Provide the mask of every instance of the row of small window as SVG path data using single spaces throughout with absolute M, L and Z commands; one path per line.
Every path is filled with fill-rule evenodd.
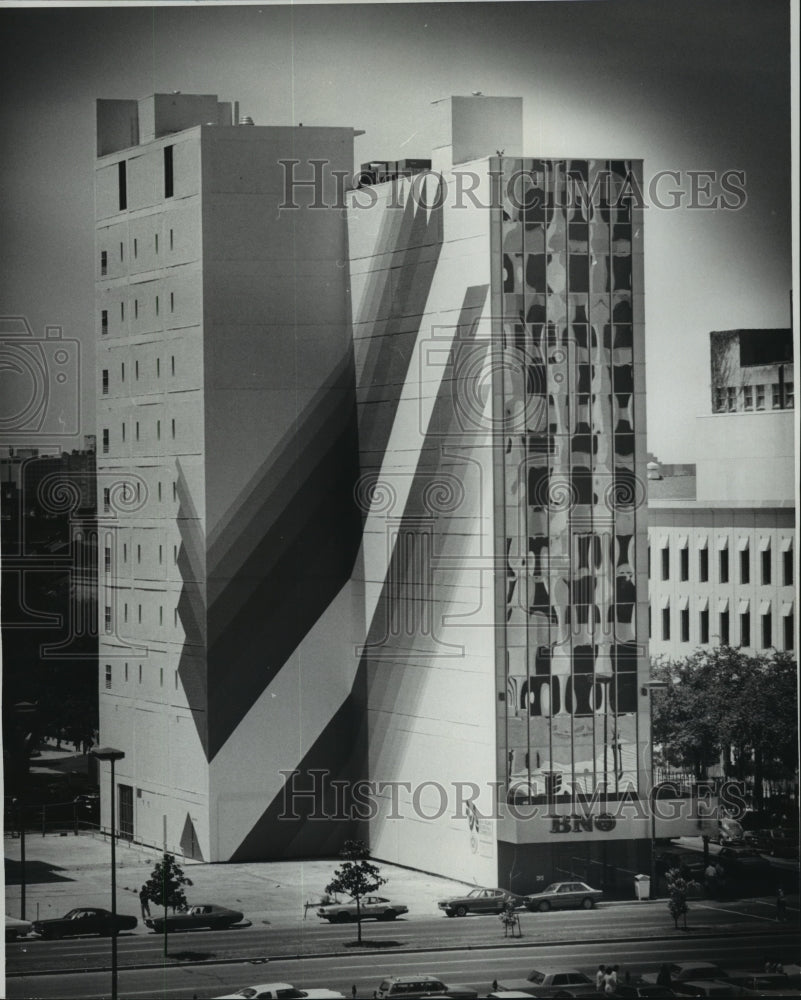
M 739 389 L 735 387 L 715 387 L 715 412 L 734 412 L 738 410 L 738 394 L 741 402 L 741 410 L 764 410 L 766 406 L 766 385 L 761 384 L 743 386 Z M 794 408 L 794 386 L 792 382 L 770 384 L 772 409 Z
M 769 608 L 759 615 L 761 648 L 768 649 L 773 647 L 773 617 Z M 719 640 L 720 645 L 731 645 L 730 624 L 730 614 L 728 609 L 718 612 L 718 633 L 713 637 Z M 783 648 L 788 651 L 794 647 L 794 614 L 790 611 L 782 616 Z M 751 610 L 744 610 L 739 613 L 740 635 L 740 646 L 751 647 Z M 699 611 L 698 641 L 702 646 L 710 643 L 710 610 L 706 608 Z M 671 641 L 671 611 L 669 602 L 665 601 L 662 607 L 660 616 L 661 632 L 660 637 L 662 641 Z M 679 608 L 679 641 L 690 643 L 690 607 Z M 651 623 L 651 610 L 649 605 L 649 638 L 653 638 Z
M 164 183 L 164 197 L 169 198 L 173 196 L 174 191 L 173 146 L 164 146 L 163 155 Z M 118 203 L 120 212 L 127 209 L 127 162 L 123 160 L 118 163 Z
M 141 500 L 141 481 L 138 479 L 134 485 L 126 483 L 122 484 L 121 489 L 120 501 L 124 505 L 130 503 L 135 497 L 138 504 Z M 107 487 L 103 489 L 103 513 L 109 513 L 111 509 L 111 488 Z M 160 480 L 157 484 L 157 498 L 160 503 L 163 499 L 163 486 Z M 177 502 L 177 484 L 174 480 L 172 483 L 172 498 L 173 502 Z
M 110 432 L 108 428 L 102 428 L 102 452 L 108 455 L 110 447 Z M 134 441 L 140 441 L 140 421 L 134 421 Z M 170 429 L 171 439 L 175 440 L 176 434 L 176 421 L 173 417 L 170 422 Z M 156 440 L 161 440 L 161 419 L 156 419 Z M 124 421 L 121 425 L 121 442 L 126 443 L 126 425 Z
M 107 276 L 108 272 L 109 258 L 109 250 L 102 250 L 100 253 L 100 276 Z M 139 242 L 138 237 L 134 237 L 132 243 L 133 258 L 137 260 L 139 253 Z M 125 243 L 120 240 L 119 247 L 119 258 L 120 262 L 124 262 L 125 258 Z M 170 251 L 174 250 L 174 229 L 170 227 L 168 238 Z M 159 254 L 159 233 L 154 233 L 154 253 Z
M 105 572 L 110 573 L 112 569 L 112 550 L 110 546 L 106 546 L 104 552 L 104 566 Z M 142 557 L 142 545 L 138 543 L 135 547 L 131 547 L 131 552 L 132 558 L 135 551 L 136 565 L 141 565 Z M 128 545 L 126 541 L 122 546 L 122 561 L 123 565 L 128 565 Z M 178 544 L 173 544 L 173 563 L 177 565 L 178 559 Z M 163 545 L 159 543 L 158 550 L 158 563 L 163 565 Z M 126 613 L 126 622 L 127 620 L 127 611 Z
M 101 390 L 103 395 L 108 395 L 109 391 L 109 369 L 103 369 L 101 375 Z M 176 376 L 176 370 L 175 355 L 170 355 L 170 376 Z M 155 360 L 155 374 L 156 378 L 161 378 L 161 359 L 157 357 Z M 125 362 L 121 362 L 120 367 L 120 379 L 121 383 L 125 383 L 126 379 L 126 371 Z M 134 380 L 138 381 L 140 377 L 140 363 L 137 359 L 134 363 Z
M 114 624 L 112 610 L 112 606 L 106 605 L 104 608 L 104 626 L 106 634 L 112 634 L 114 630 Z M 123 603 L 123 624 L 129 624 L 129 611 L 128 602 Z M 142 604 L 137 604 L 137 624 L 142 624 Z M 162 605 L 159 606 L 159 625 L 164 626 L 164 609 Z M 173 614 L 173 626 L 177 628 L 179 620 L 178 608 L 176 607 Z
M 767 585 L 772 584 L 772 556 L 769 538 L 760 542 L 760 584 Z M 751 562 L 749 540 L 741 539 L 739 543 L 739 583 L 748 585 L 751 581 Z M 793 584 L 793 561 L 792 542 L 788 540 L 782 554 L 782 585 L 789 586 Z M 719 547 L 718 558 L 718 582 L 728 584 L 730 577 L 729 551 L 727 545 Z M 661 580 L 666 581 L 670 579 L 671 564 L 669 543 L 666 539 L 660 547 L 660 564 Z M 709 551 L 705 546 L 698 549 L 698 582 L 709 582 Z M 679 581 L 689 581 L 689 546 L 685 544 L 679 548 Z M 648 552 L 648 575 L 651 579 L 651 547 L 649 543 Z
M 109 311 L 105 309 L 101 311 L 101 335 L 104 336 L 108 335 L 109 329 Z M 160 315 L 160 296 L 156 294 L 154 298 L 155 313 L 156 317 Z M 139 299 L 135 297 L 133 301 L 134 311 L 134 319 L 139 319 Z M 120 322 L 125 323 L 125 301 L 120 301 Z M 175 293 L 170 291 L 170 313 L 175 313 Z
M 113 669 L 112 664 L 105 664 L 105 690 L 111 690 L 113 681 Z M 126 683 L 129 681 L 129 664 L 125 661 L 124 666 L 123 678 Z M 159 686 L 164 687 L 164 669 L 162 666 L 159 670 Z M 174 670 L 174 684 L 175 690 L 178 690 L 179 682 L 178 670 Z M 141 684 L 143 675 L 142 664 L 138 664 L 138 683 Z

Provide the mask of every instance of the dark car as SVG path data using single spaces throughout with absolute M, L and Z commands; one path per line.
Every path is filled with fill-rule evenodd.
M 523 905 L 523 898 L 500 888 L 476 888 L 461 896 L 455 896 L 439 901 L 437 905 L 442 910 L 450 917 L 462 917 L 470 913 L 488 913 L 501 914 L 510 902 L 514 908 Z
M 762 857 L 758 850 L 745 846 L 740 847 L 732 846 L 722 847 L 715 859 L 723 868 L 726 876 L 733 876 L 746 879 L 753 878 L 764 878 L 771 870 L 771 866 L 769 861 Z
M 648 984 L 618 984 L 615 996 L 624 1000 L 646 1000 L 666 1000 L 680 996 L 676 992 L 669 987 L 657 984 L 652 985 Z
M 33 921 L 33 929 L 42 939 L 53 939 L 71 936 L 97 935 L 108 936 L 116 929 L 117 933 L 134 929 L 138 922 L 136 917 L 120 914 L 113 915 L 110 911 L 99 908 L 74 908 L 63 917 Z
M 166 918 L 166 924 L 168 932 L 173 930 L 212 929 L 226 929 L 243 920 L 243 913 L 214 904 L 198 904 L 190 906 L 187 910 L 168 914 Z M 164 915 L 151 917 L 145 920 L 146 925 L 157 932 L 163 932 L 165 925 Z
M 799 835 L 798 831 L 783 829 L 765 829 L 757 831 L 754 846 L 756 850 L 774 857 L 792 859 L 797 859 L 799 855 Z
M 586 974 L 574 969 L 542 967 L 531 971 L 526 979 L 502 980 L 498 982 L 499 990 L 528 992 L 532 997 L 590 997 L 598 992 L 594 983 Z
M 728 980 L 728 974 L 718 964 L 702 961 L 686 961 L 669 964 L 672 988 L 681 992 L 681 984 L 689 982 Z M 644 974 L 641 978 L 642 984 L 656 984 L 658 972 Z
M 582 882 L 560 882 L 552 884 L 542 891 L 534 894 L 529 895 L 524 898 L 526 908 L 531 911 L 545 912 L 552 909 L 566 909 L 575 908 L 592 909 L 597 901 L 601 899 L 603 894 L 601 890 L 594 889 Z

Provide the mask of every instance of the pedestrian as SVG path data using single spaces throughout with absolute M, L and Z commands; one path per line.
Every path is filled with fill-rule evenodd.
M 616 990 L 614 975 L 612 966 L 605 966 L 603 992 L 607 995 L 613 995 Z
M 142 917 L 143 921 L 146 917 L 150 917 L 149 898 L 149 894 L 146 885 L 142 885 L 139 895 Z
M 670 964 L 666 962 L 661 965 L 656 981 L 657 985 L 670 988 L 672 980 Z
M 783 889 L 779 888 L 777 892 L 776 907 L 776 920 L 783 923 L 786 919 L 786 906 L 787 908 L 786 900 Z
M 351 994 L 352 992 L 352 997 L 355 999 L 357 995 L 357 989 L 355 984 L 353 984 L 352 987 Z
M 600 993 L 603 989 L 605 980 L 605 967 L 603 963 L 598 966 L 595 979 L 596 991 Z
M 499 988 L 497 979 L 494 979 L 492 983 L 492 990 L 493 992 L 497 992 Z

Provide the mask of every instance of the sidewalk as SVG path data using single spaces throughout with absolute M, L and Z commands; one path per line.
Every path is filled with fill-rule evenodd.
M 187 888 L 187 899 L 194 903 L 211 902 L 241 910 L 253 924 L 265 922 L 277 926 L 292 926 L 304 923 L 304 902 L 318 900 L 340 859 L 232 864 L 211 864 L 176 858 L 193 885 Z M 26 914 L 28 919 L 59 917 L 75 906 L 110 907 L 110 850 L 108 838 L 89 833 L 40 836 L 29 832 L 26 838 Z M 437 900 L 464 890 L 464 883 L 379 862 L 387 883 L 379 893 L 407 905 L 411 910 L 437 915 Z M 138 892 L 160 858 L 162 852 L 117 839 L 117 911 L 141 917 Z M 20 840 L 6 835 L 4 842 L 6 888 L 5 912 L 19 917 L 20 891 Z M 137 932 L 147 932 L 140 922 Z

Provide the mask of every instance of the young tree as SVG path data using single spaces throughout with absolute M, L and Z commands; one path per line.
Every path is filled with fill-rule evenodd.
M 370 852 L 362 841 L 347 840 L 339 856 L 346 860 L 335 870 L 333 880 L 325 887 L 327 893 L 340 893 L 347 894 L 355 900 L 357 913 L 357 940 L 360 945 L 362 941 L 361 926 L 361 900 L 364 896 L 374 892 L 388 881 L 381 875 L 378 867 L 367 860 Z
M 674 920 L 675 929 L 678 929 L 678 919 L 683 917 L 683 929 L 687 931 L 687 914 L 689 910 L 688 901 L 688 893 L 691 888 L 695 887 L 696 883 L 683 877 L 679 869 L 670 869 L 666 874 L 669 898 L 668 903 L 669 911 Z
M 149 879 L 145 884 L 145 890 L 150 901 L 164 908 L 164 953 L 166 957 L 168 936 L 167 911 L 169 906 L 175 912 L 178 907 L 186 906 L 186 898 L 183 886 L 192 886 L 192 881 L 185 875 L 182 868 L 176 863 L 174 855 L 165 852 L 161 861 L 157 863 Z

